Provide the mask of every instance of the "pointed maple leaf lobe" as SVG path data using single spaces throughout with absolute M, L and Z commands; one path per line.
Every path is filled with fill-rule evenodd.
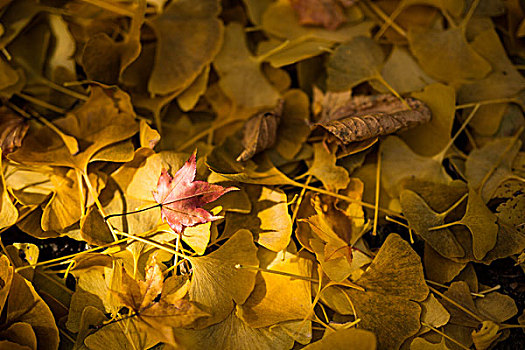
M 181 233 L 184 227 L 200 224 L 219 219 L 220 217 L 214 216 L 201 207 L 205 204 L 214 201 L 226 193 L 237 188 L 231 187 L 227 188 L 203 181 L 194 181 L 196 173 L 196 154 L 194 153 L 189 159 L 176 173 L 173 178 L 168 174 L 167 170 L 163 169 L 159 178 L 157 189 L 153 194 L 155 201 L 161 205 L 161 213 L 163 221 L 167 222 L 172 229 L 177 233 Z

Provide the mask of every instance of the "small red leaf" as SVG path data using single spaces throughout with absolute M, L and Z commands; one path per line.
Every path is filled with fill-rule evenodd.
M 167 222 L 172 229 L 177 233 L 181 233 L 184 227 L 200 224 L 219 219 L 220 217 L 214 216 L 201 207 L 205 204 L 214 201 L 224 194 L 237 188 L 232 187 L 226 188 L 221 186 L 202 181 L 194 181 L 196 173 L 196 157 L 194 153 L 184 165 L 176 173 L 173 178 L 168 174 L 167 170 L 163 169 L 158 182 L 157 189 L 153 194 L 155 201 L 161 205 L 161 212 L 163 221 Z

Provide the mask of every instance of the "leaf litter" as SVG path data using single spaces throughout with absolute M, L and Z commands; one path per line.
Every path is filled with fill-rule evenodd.
M 24 0 L 0 2 L 0 225 L 1 241 L 0 274 L 1 346 L 16 349 L 174 349 L 348 349 L 505 349 L 510 344 L 523 347 L 523 329 L 524 181 L 524 10 L 519 2 L 414 0 L 391 1 L 313 0 L 184 0 L 178 1 L 136 0 L 113 2 L 82 0 L 59 2 Z M 61 249 L 76 244 L 82 247 L 68 253 Z M 51 239 L 56 248 L 51 252 L 44 238 Z M 486 277 L 502 271 L 496 280 Z M 506 275 L 516 276 L 509 284 Z

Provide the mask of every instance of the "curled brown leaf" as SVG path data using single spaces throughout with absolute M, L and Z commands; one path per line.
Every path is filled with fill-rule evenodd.
M 329 113 L 321 113 L 321 118 L 319 122 L 313 125 L 322 129 L 328 133 L 327 142 L 339 145 L 346 145 L 350 143 L 372 139 L 378 136 L 390 134 L 398 131 L 407 129 L 430 121 L 431 117 L 431 111 L 424 103 L 416 99 L 410 98 L 406 98 L 404 102 L 391 95 L 377 95 L 375 96 L 357 96 L 350 99 L 348 103 Z
M 2 150 L 2 155 L 6 155 L 12 152 L 17 148 L 21 146 L 23 139 L 27 132 L 29 125 L 25 120 L 25 119 L 15 114 L 6 107 L 0 107 L 0 147 Z
M 248 119 L 244 126 L 242 143 L 243 149 L 242 153 L 237 157 L 236 161 L 245 161 L 250 159 L 256 154 L 265 150 L 273 146 L 276 140 L 277 130 L 282 112 L 283 111 L 284 101 L 280 100 L 275 108 L 269 111 L 259 112 Z

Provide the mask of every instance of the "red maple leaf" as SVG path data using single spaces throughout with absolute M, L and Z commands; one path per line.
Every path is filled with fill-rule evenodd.
M 191 226 L 219 219 L 219 216 L 214 216 L 201 207 L 205 204 L 214 201 L 224 194 L 232 190 L 236 190 L 235 187 L 224 187 L 203 181 L 194 181 L 196 173 L 196 157 L 195 152 L 189 159 L 176 173 L 173 178 L 168 173 L 166 169 L 163 169 L 158 181 L 157 190 L 153 192 L 154 199 L 161 207 L 162 219 L 177 233 L 181 233 L 184 227 Z

